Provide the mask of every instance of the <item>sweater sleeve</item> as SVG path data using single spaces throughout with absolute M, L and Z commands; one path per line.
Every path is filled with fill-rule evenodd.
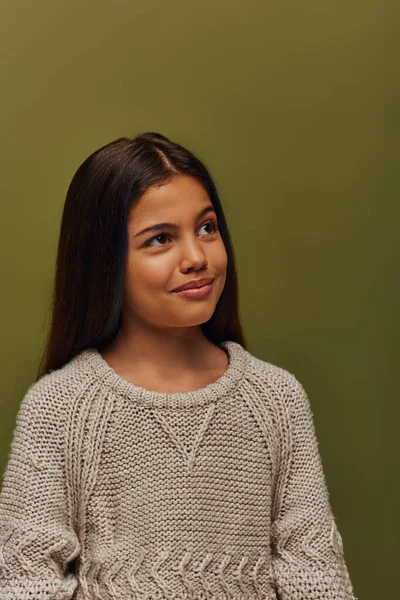
M 72 562 L 79 552 L 78 538 L 69 524 L 66 496 L 66 484 L 64 462 L 64 439 L 66 423 L 66 406 L 65 391 L 50 373 L 29 388 L 19 408 L 0 495 L 0 600 L 24 600 L 28 599 L 66 600 L 71 598 L 78 583 L 72 568 Z
M 279 480 L 276 491 L 276 509 L 271 528 L 272 567 L 275 586 L 280 600 L 356 600 L 345 562 L 342 538 L 337 528 L 331 506 L 316 435 L 310 403 L 302 384 L 291 374 L 291 380 L 285 400 L 286 424 L 282 431 L 284 451 L 282 453 Z

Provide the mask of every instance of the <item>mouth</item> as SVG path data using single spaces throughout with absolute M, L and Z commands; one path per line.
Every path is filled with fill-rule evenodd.
M 174 292 L 178 292 L 185 291 L 189 289 L 198 289 L 213 283 L 211 282 L 213 282 L 215 278 L 204 278 L 197 280 L 193 280 L 176 288 L 171 291 Z
M 173 290 L 173 293 L 180 296 L 188 298 L 203 298 L 208 296 L 212 290 L 214 280 L 211 280 L 210 282 L 200 286 L 187 288 L 179 290 Z

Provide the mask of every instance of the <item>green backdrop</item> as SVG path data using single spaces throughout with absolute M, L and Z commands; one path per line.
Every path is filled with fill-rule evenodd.
M 398 5 L 388 0 L 272 0 L 177 2 L 120 0 L 105 1 L 3 0 L 0 5 L 2 261 L 1 427 L 0 466 L 3 474 L 18 406 L 36 372 L 50 290 L 63 201 L 73 173 L 87 155 L 113 138 L 156 130 L 193 149 L 208 165 L 219 188 L 236 250 L 240 283 L 241 313 L 251 352 L 294 373 L 309 393 L 333 509 L 344 541 L 346 559 L 357 597 L 364 600 L 397 597 L 399 488 L 397 431 L 399 413 L 395 383 L 399 341 L 399 279 L 397 167 L 398 143 Z

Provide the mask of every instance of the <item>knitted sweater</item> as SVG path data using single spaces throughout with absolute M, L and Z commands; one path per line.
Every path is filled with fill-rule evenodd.
M 158 600 L 355 600 L 345 561 L 342 540 L 333 516 L 317 442 L 309 400 L 301 383 L 289 371 L 254 357 L 237 342 L 226 341 L 221 344 L 229 356 L 229 367 L 215 382 L 194 391 L 178 393 L 155 392 L 136 385 L 118 375 L 95 348 L 85 349 L 61 368 L 51 371 L 29 387 L 19 410 L 0 497 L 0 600 Z

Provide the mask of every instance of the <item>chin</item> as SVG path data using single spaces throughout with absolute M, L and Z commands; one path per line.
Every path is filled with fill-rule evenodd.
M 215 310 L 215 306 L 207 309 L 203 306 L 203 310 L 199 311 L 197 315 L 188 315 L 188 318 L 186 320 L 182 318 L 185 315 L 180 314 L 181 319 L 174 319 L 175 322 L 179 322 L 179 327 L 193 327 L 198 326 L 205 323 L 210 320 Z

